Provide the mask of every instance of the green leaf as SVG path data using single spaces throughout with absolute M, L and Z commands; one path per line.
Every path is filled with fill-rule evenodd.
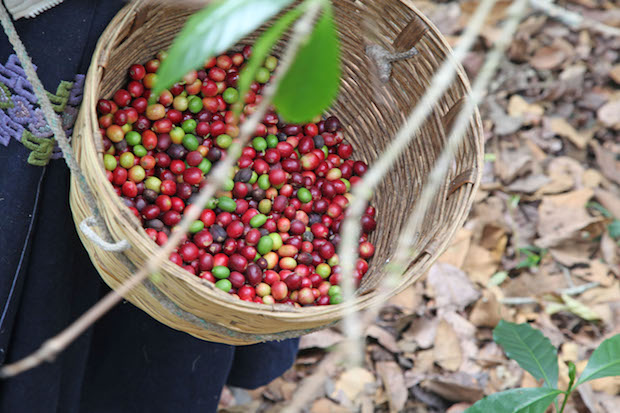
M 227 50 L 239 40 L 253 31 L 292 2 L 294 0 L 221 0 L 213 3 L 190 17 L 168 51 L 168 55 L 159 68 L 157 82 L 153 92 L 154 96 L 158 96 L 163 90 L 171 86 L 191 70 L 196 68 L 203 64 L 207 59 Z
M 584 383 L 588 381 L 604 377 L 615 376 L 620 376 L 620 334 L 618 334 L 602 342 L 600 346 L 593 352 L 586 366 L 579 379 L 578 384 Z
M 273 102 L 280 114 L 289 122 L 300 123 L 309 121 L 329 107 L 337 95 L 340 81 L 340 56 L 338 39 L 333 19 L 333 12 L 331 3 L 327 3 L 324 11 L 307 43 L 302 47 L 290 69 L 282 80 Z
M 539 331 L 526 324 L 518 324 L 507 322 L 502 319 L 493 332 L 494 341 L 502 346 L 508 357 L 516 361 L 520 366 L 531 374 L 537 379 L 544 379 L 546 386 L 552 388 L 557 387 L 558 377 L 558 369 L 557 350 L 545 336 Z
M 572 361 L 568 361 L 567 363 L 569 371 L 569 377 L 570 383 L 569 388 L 575 380 L 576 374 L 576 366 Z
M 467 413 L 544 413 L 548 407 L 558 395 L 563 393 L 557 389 L 543 388 L 519 388 L 493 394 L 477 402 L 464 412 Z
M 304 10 L 302 4 L 288 12 L 280 18 L 268 29 L 259 37 L 253 46 L 252 51 L 252 55 L 245 66 L 241 71 L 238 84 L 239 94 L 243 97 L 249 89 L 252 82 L 255 78 L 257 70 L 260 68 L 268 54 L 276 43 L 291 24 L 298 19 Z

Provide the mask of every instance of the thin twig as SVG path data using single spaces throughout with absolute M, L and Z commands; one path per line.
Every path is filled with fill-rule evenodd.
M 612 36 L 620 36 L 620 29 L 615 27 L 610 26 L 590 18 L 585 17 L 581 14 L 568 10 L 555 4 L 550 0 L 530 0 L 531 7 L 543 13 L 552 18 L 557 20 L 574 29 L 586 28 L 591 29 L 605 35 Z
M 22 360 L 3 367 L 0 371 L 0 378 L 10 377 L 35 367 L 45 361 L 53 361 L 55 357 L 80 335 L 115 305 L 135 287 L 142 283 L 151 274 L 156 272 L 188 231 L 190 224 L 198 218 L 201 212 L 201 208 L 189 207 L 182 220 L 165 245 L 158 249 L 145 266 L 117 288 L 109 293 L 102 299 L 62 332 L 48 340 L 36 351 Z M 316 0 L 309 3 L 305 13 L 295 25 L 289 41 L 271 81 L 264 90 L 263 97 L 254 114 L 243 123 L 238 140 L 239 144 L 234 146 L 226 158 L 217 165 L 209 175 L 209 183 L 200 192 L 194 205 L 203 206 L 213 196 L 218 188 L 224 183 L 241 152 L 243 146 L 253 134 L 258 124 L 263 118 L 284 74 L 289 70 L 299 49 L 303 46 L 313 29 L 315 19 L 321 9 L 321 0 Z
M 330 367 L 343 358 L 343 353 L 346 346 L 342 345 L 338 345 L 336 349 L 328 354 L 318 365 L 312 375 L 308 376 L 301 381 L 298 388 L 302 388 L 304 393 L 300 394 L 296 393 L 290 404 L 283 408 L 279 413 L 296 413 L 307 407 L 307 403 L 314 399 L 316 399 L 320 392 L 323 384 L 328 376 L 328 371 Z
M 500 38 L 485 60 L 484 64 L 472 88 L 471 96 L 457 118 L 447 143 L 431 174 L 435 178 L 430 178 L 423 190 L 431 194 L 435 192 L 443 180 L 437 178 L 445 173 L 446 168 L 442 158 L 452 159 L 462 140 L 476 105 L 481 99 L 493 74 L 497 68 L 511 39 L 526 11 L 527 0 L 519 0 L 511 6 L 510 16 L 501 31 Z M 357 318 L 354 328 L 361 332 L 363 328 L 374 320 L 383 303 L 388 300 L 395 285 L 403 273 L 403 267 L 398 265 L 391 265 L 387 267 L 389 271 L 378 290 L 378 298 L 373 303 L 364 316 L 365 322 L 361 322 Z M 296 391 L 296 398 L 284 412 L 288 413 L 296 413 L 309 403 L 319 380 L 325 380 L 324 369 L 320 369 L 304 381 Z M 422 218 L 431 203 L 419 200 L 408 221 L 409 231 L 405 230 L 401 234 L 395 257 L 406 257 L 410 251 L 410 242 L 408 234 L 412 234 L 411 227 Z M 354 338 L 349 336 L 346 345 L 339 344 L 334 352 L 345 358 L 352 350 L 351 342 Z M 363 343 L 358 332 L 357 343 Z M 483 25 L 479 24 L 478 29 Z
M 341 234 L 342 238 L 338 254 L 342 273 L 341 280 L 343 292 L 343 301 L 350 304 L 355 295 L 353 284 L 352 275 L 358 255 L 358 241 L 360 234 L 360 221 L 368 200 L 376 187 L 390 170 L 416 134 L 419 129 L 456 76 L 456 69 L 470 50 L 482 28 L 484 22 L 497 0 L 484 0 L 476 10 L 451 58 L 446 59 L 430 82 L 431 86 L 421 99 L 398 132 L 392 143 L 368 171 L 362 180 L 352 190 L 353 200 L 347 211 L 347 217 L 343 223 Z M 348 337 L 352 339 L 361 335 L 361 331 L 357 315 L 353 312 L 348 312 L 343 321 L 343 328 Z M 358 364 L 362 359 L 362 352 L 360 347 L 350 349 L 348 354 L 351 364 Z
M 509 8 L 510 15 L 504 25 L 500 36 L 493 48 L 488 54 L 472 88 L 470 96 L 466 99 L 465 104 L 456 118 L 444 149 L 432 169 L 427 182 L 415 205 L 408 222 L 401 233 L 399 245 L 395 254 L 394 263 L 396 267 L 404 268 L 410 256 L 417 253 L 411 250 L 413 237 L 411 235 L 418 231 L 433 200 L 435 195 L 444 181 L 450 166 L 465 136 L 472 115 L 484 96 L 488 85 L 502 60 L 506 49 L 510 44 L 513 36 L 527 8 L 527 0 L 518 0 Z
M 576 286 L 567 288 L 557 291 L 558 294 L 563 295 L 570 295 L 568 296 L 578 295 L 593 288 L 599 287 L 601 285 L 597 282 L 591 282 Z M 536 299 L 531 297 L 506 297 L 499 301 L 505 305 L 522 305 L 535 304 L 540 301 Z

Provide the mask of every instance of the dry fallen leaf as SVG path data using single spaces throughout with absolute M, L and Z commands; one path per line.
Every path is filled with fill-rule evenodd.
M 610 78 L 614 80 L 616 83 L 620 85 L 620 64 L 617 64 L 611 68 L 609 72 L 609 74 Z
M 331 329 L 324 329 L 305 335 L 301 337 L 299 346 L 300 350 L 308 349 L 313 348 L 317 348 L 324 349 L 332 346 L 340 342 L 344 339 L 343 335 Z
M 585 383 L 578 386 L 577 389 L 578 394 L 581 400 L 584 404 L 587 409 L 592 413 L 604 412 L 603 408 L 599 402 L 598 398 L 593 391 L 590 383 Z
M 557 135 L 566 138 L 578 148 L 581 149 L 585 149 L 587 145 L 593 136 L 593 131 L 583 132 L 579 132 L 563 118 L 552 118 L 550 122 L 550 126 L 552 131 Z
M 414 320 L 406 331 L 402 332 L 403 339 L 409 340 L 415 342 L 419 348 L 426 349 L 431 347 L 435 339 L 437 329 L 438 321 L 436 318 L 427 318 L 421 317 Z
M 517 148 L 506 148 L 502 150 L 498 159 L 495 163 L 499 177 L 505 184 L 508 184 L 518 177 L 530 172 L 534 163 L 532 157 L 530 149 L 524 145 Z
M 600 188 L 596 188 L 594 193 L 596 198 L 599 203 L 613 215 L 616 219 L 620 219 L 620 197 L 612 192 Z
M 415 283 L 415 284 L 407 288 L 395 296 L 390 298 L 387 305 L 391 305 L 397 307 L 401 311 L 408 313 L 414 313 L 419 307 L 423 305 L 423 299 L 421 289 L 422 288 L 420 283 Z
M 480 246 L 474 244 L 470 248 L 468 255 L 463 266 L 463 270 L 467 272 L 471 280 L 481 285 L 486 285 L 492 275 L 496 272 L 499 261 L 499 257 L 494 256 L 490 251 Z
M 610 287 L 614 282 L 614 277 L 610 274 L 610 266 L 598 260 L 591 260 L 588 267 L 578 267 L 571 271 L 571 273 L 576 275 L 585 280 L 589 282 L 595 282 L 599 283 L 602 287 Z
M 600 122 L 607 127 L 615 129 L 620 131 L 620 99 L 618 100 L 614 100 L 607 103 L 598 109 L 597 116 Z
M 616 155 L 612 152 L 602 147 L 597 143 L 593 141 L 592 146 L 596 156 L 596 160 L 599 166 L 602 173 L 609 179 L 620 185 L 620 161 L 616 159 Z M 620 113 L 620 107 L 617 112 Z
M 566 54 L 562 50 L 550 47 L 540 47 L 536 52 L 530 60 L 530 64 L 535 68 L 539 70 L 549 70 L 557 68 L 563 63 L 566 58 Z
M 567 267 L 572 267 L 581 264 L 587 264 L 590 260 L 592 254 L 596 247 L 593 243 L 581 242 L 566 242 L 565 244 L 555 247 L 550 248 L 549 251 L 555 261 Z
M 452 405 L 447 411 L 446 409 L 446 413 L 462 413 L 470 407 L 473 405 L 470 403 L 459 403 Z
M 446 370 L 453 371 L 457 371 L 462 363 L 462 355 L 459 340 L 456 333 L 450 324 L 443 318 L 438 324 L 433 351 L 433 355 L 437 364 Z
M 617 276 L 620 276 L 619 261 L 617 252 L 618 248 L 615 241 L 611 237 L 607 232 L 602 236 L 600 249 L 604 259 L 607 264 L 609 264 L 613 271 L 614 268 Z
M 572 158 L 561 156 L 552 159 L 547 168 L 547 173 L 552 182 L 542 187 L 536 194 L 537 196 L 544 195 L 561 193 L 574 188 L 577 182 L 582 179 L 584 173 L 584 169 L 579 162 Z
M 395 354 L 400 352 L 400 349 L 398 345 L 394 336 L 384 329 L 378 326 L 373 324 L 366 329 L 366 335 L 377 340 L 382 347 Z
M 530 125 L 534 122 L 539 122 L 540 117 L 544 115 L 544 109 L 541 105 L 537 104 L 531 104 L 526 101 L 522 96 L 518 95 L 512 95 L 508 102 L 508 114 L 513 117 L 519 117 L 523 118 L 523 125 Z
M 474 287 L 463 271 L 449 264 L 443 263 L 436 263 L 430 268 L 427 280 L 428 285 L 432 286 L 438 308 L 448 308 L 463 309 L 476 300 L 481 295 Z
M 486 23 L 492 26 L 496 25 L 498 21 L 503 19 L 506 15 L 508 8 L 512 3 L 510 0 L 499 0 L 495 2 L 487 18 Z M 470 0 L 464 2 L 459 5 L 463 13 L 469 15 L 473 14 L 479 5 L 481 1 L 475 1 Z
M 545 186 L 552 182 L 550 178 L 546 175 L 541 173 L 542 174 L 530 174 L 525 177 L 517 179 L 510 184 L 507 188 L 510 192 L 519 193 L 532 194 L 538 191 Z
M 375 383 L 375 378 L 373 374 L 366 369 L 359 367 L 354 367 L 342 373 L 334 385 L 334 393 L 342 392 L 351 401 L 355 401 L 360 394 L 364 392 L 366 386 Z
M 459 371 L 474 375 L 480 373 L 480 366 L 474 361 L 477 359 L 479 351 L 478 342 L 476 338 L 477 328 L 465 318 L 456 312 L 448 312 L 442 317 L 451 325 L 459 340 L 461 353 L 463 362 L 462 361 Z
M 620 377 L 607 377 L 605 378 L 598 379 L 591 382 L 591 386 L 594 391 L 598 391 L 603 392 L 609 395 L 616 395 L 620 394 Z
M 264 394 L 268 398 L 275 401 L 286 401 L 291 400 L 295 390 L 297 388 L 297 384 L 293 382 L 286 381 L 283 377 L 279 377 L 267 385 L 267 388 Z
M 411 355 L 414 360 L 414 367 L 406 372 L 410 375 L 425 375 L 434 369 L 434 364 L 435 360 L 434 355 L 434 350 L 432 349 L 418 351 Z
M 488 327 L 493 328 L 498 324 L 501 319 L 501 306 L 494 294 L 488 290 L 484 290 L 483 295 L 476 303 L 473 308 L 470 315 L 469 320 L 471 323 L 478 327 Z
M 421 385 L 424 389 L 432 392 L 447 400 L 454 402 L 468 402 L 473 403 L 481 399 L 484 395 L 483 389 L 478 380 L 469 374 L 458 372 L 456 373 L 441 375 L 434 375 L 428 379 L 423 381 Z
M 472 235 L 472 231 L 464 228 L 461 228 L 452 240 L 450 245 L 438 259 L 437 261 L 447 263 L 453 265 L 454 267 L 461 268 L 466 257 L 470 246 Z
M 310 409 L 310 413 L 345 413 L 350 412 L 350 409 L 339 405 L 326 398 L 322 398 L 315 401 Z
M 539 214 L 538 233 L 541 237 L 534 243 L 541 248 L 547 248 L 560 245 L 565 241 L 575 239 L 583 239 L 581 231 L 589 225 L 601 221 L 601 219 L 590 216 L 585 208 L 586 204 L 593 195 L 592 189 L 587 188 L 559 195 L 544 196 L 539 208 Z
M 593 288 L 585 292 L 580 295 L 580 300 L 587 303 L 591 305 L 597 304 L 612 303 L 616 303 L 620 302 L 620 281 L 614 280 L 613 284 L 609 287 L 603 287 Z
M 584 187 L 593 188 L 593 189 L 599 187 L 603 181 L 604 178 L 600 172 L 594 169 L 588 169 L 583 172 L 581 177 L 581 181 Z
M 408 390 L 405 384 L 405 380 L 401 369 L 395 361 L 385 361 L 383 362 L 377 362 L 375 367 L 382 380 L 388 399 L 390 408 L 390 412 L 399 412 L 403 409 L 408 398 Z

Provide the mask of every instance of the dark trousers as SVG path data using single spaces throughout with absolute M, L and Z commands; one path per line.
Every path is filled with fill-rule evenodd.
M 204 412 L 215 411 L 222 387 L 227 383 L 240 387 L 253 388 L 267 383 L 281 374 L 292 365 L 297 351 L 297 339 L 240 347 L 204 342 L 159 323 L 129 303 L 122 303 L 112 310 L 77 340 L 55 360 L 9 380 L 0 382 L 0 413 L 45 413 Z M 77 236 L 68 201 L 69 173 L 62 160 L 53 160 L 45 167 L 28 165 L 30 150 L 18 140 L 15 109 L 5 105 L 0 123 L 0 364 L 16 361 L 36 349 L 48 338 L 58 333 L 98 300 L 108 289 L 99 278 Z M 15 24 L 37 68 L 37 72 L 47 90 L 55 93 L 60 80 L 73 80 L 76 74 L 86 72 L 97 38 L 124 2 L 117 0 L 66 0 L 62 4 L 34 19 L 21 19 Z M 15 102 L 29 93 L 19 76 L 8 69 L 0 73 L 0 80 Z M 5 65 L 13 51 L 5 36 L 0 33 L 0 63 Z M 36 101 L 30 106 L 31 113 L 36 107 Z

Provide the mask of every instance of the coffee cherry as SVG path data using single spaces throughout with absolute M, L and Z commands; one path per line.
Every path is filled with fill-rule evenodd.
M 189 242 L 185 244 L 179 249 L 179 252 L 181 256 L 185 262 L 189 262 L 193 261 L 198 258 L 199 251 L 197 246 L 194 244 L 190 242 Z
M 363 215 L 361 221 L 362 230 L 367 233 L 374 231 L 376 228 L 376 221 L 371 216 L 367 215 Z
M 282 123 L 276 112 L 269 111 L 258 126 L 251 144 L 243 148 L 235 173 L 223 186 L 215 199 L 210 200 L 177 251 L 170 256 L 171 261 L 243 300 L 268 304 L 277 302 L 299 305 L 323 305 L 339 303 L 342 299 L 341 292 L 326 293 L 328 289 L 339 283 L 338 257 L 335 252 L 341 238 L 339 233 L 346 209 L 349 205 L 351 186 L 356 185 L 369 168 L 364 162 L 351 160 L 353 148 L 347 143 L 339 120 L 334 116 L 303 125 Z M 277 58 L 268 56 L 246 95 L 242 97 L 237 89 L 240 68 L 251 52 L 247 46 L 242 53 L 224 54 L 208 60 L 204 66 L 205 70 L 191 71 L 179 82 L 160 94 L 156 104 L 147 104 L 164 52 L 144 65 L 132 65 L 129 71 L 130 81 L 109 100 L 98 100 L 99 125 L 102 132 L 106 176 L 129 208 L 141 219 L 149 237 L 160 245 L 164 244 L 171 229 L 179 223 L 186 206 L 195 204 L 198 190 L 207 184 L 205 177 L 216 162 L 226 157 L 240 131 L 233 111 L 241 110 L 241 121 L 254 112 L 261 100 L 262 85 L 268 81 L 277 64 Z M 368 259 L 374 255 L 374 245 L 368 241 L 368 234 L 376 229 L 375 210 L 369 206 L 361 220 L 362 231 L 354 276 L 357 284 L 368 270 Z

